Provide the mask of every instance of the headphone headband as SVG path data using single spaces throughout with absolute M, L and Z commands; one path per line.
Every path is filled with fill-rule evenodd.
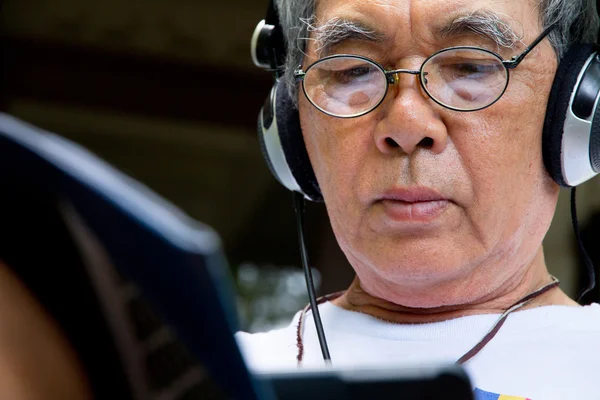
M 274 0 L 269 0 L 269 4 L 266 15 L 265 20 L 266 23 L 275 26 L 280 25 L 279 16 L 278 12 L 276 6 L 275 8 Z
M 279 16 L 273 0 L 270 0 L 265 19 L 259 22 L 253 34 L 251 42 L 251 54 L 254 64 L 263 69 L 269 70 L 273 72 L 278 76 L 285 63 L 286 53 L 286 47 L 282 29 L 279 20 Z

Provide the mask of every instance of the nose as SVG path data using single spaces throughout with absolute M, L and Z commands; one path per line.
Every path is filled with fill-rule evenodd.
M 409 155 L 421 148 L 437 154 L 443 152 L 447 144 L 447 129 L 432 101 L 422 92 L 417 76 L 403 74 L 397 78 L 397 84 L 390 85 L 387 97 L 381 106 L 381 118 L 377 125 L 374 135 L 374 139 L 377 147 L 382 153 L 389 154 L 401 152 Z

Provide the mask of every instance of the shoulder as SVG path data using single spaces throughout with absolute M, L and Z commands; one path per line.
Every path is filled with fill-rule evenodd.
M 600 357 L 600 304 L 593 304 L 585 307 L 557 306 L 549 306 L 517 312 L 510 316 L 498 334 L 466 368 L 475 386 L 494 393 L 505 393 L 535 399 L 566 399 L 593 398 L 600 390 L 600 382 L 597 378 L 597 361 Z
M 567 306 L 563 306 L 549 307 L 544 310 L 545 312 L 540 313 L 536 318 L 545 319 L 551 324 L 561 325 L 565 330 L 574 331 L 587 331 L 596 333 L 600 333 L 600 304 L 596 303 L 589 304 L 591 305 L 573 307 Z
M 600 304 L 595 303 L 585 306 L 546 306 L 514 313 L 507 321 L 507 325 L 505 330 L 517 334 L 526 334 L 529 332 L 537 332 L 542 331 L 547 335 L 557 334 L 570 336 L 574 334 L 596 336 L 600 339 Z
M 235 337 L 244 358 L 248 364 L 252 369 L 268 370 L 284 368 L 296 367 L 297 363 L 297 326 L 300 313 L 297 313 L 290 324 L 282 328 L 260 333 L 254 333 L 240 332 L 236 333 Z
M 499 344 L 506 341 L 522 347 L 526 354 L 542 346 L 549 346 L 558 352 L 562 352 L 567 356 L 569 362 L 589 357 L 590 353 L 600 356 L 600 304 L 592 304 L 584 307 L 558 306 L 541 307 L 538 309 L 528 310 L 512 315 L 508 319 L 498 340 Z
M 600 304 L 594 303 L 583 307 L 570 307 L 571 309 L 569 313 L 564 311 L 561 315 L 565 326 L 565 330 L 570 334 L 579 337 L 584 337 L 589 336 L 596 344 L 600 344 Z M 596 351 L 600 351 L 600 346 L 596 346 Z

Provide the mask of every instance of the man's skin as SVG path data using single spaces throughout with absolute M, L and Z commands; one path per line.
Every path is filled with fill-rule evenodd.
M 320 186 L 337 240 L 357 274 L 357 279 L 335 305 L 398 323 L 434 322 L 467 315 L 502 312 L 516 301 L 551 281 L 543 256 L 542 241 L 554 215 L 559 189 L 544 169 L 541 141 L 546 106 L 557 65 L 556 55 L 547 39 L 536 47 L 511 74 L 507 91 L 497 103 L 482 111 L 462 113 L 442 108 L 426 96 L 414 75 L 401 74 L 397 85 L 392 85 L 383 103 L 371 113 L 358 118 L 340 119 L 327 116 L 312 106 L 300 90 L 299 108 L 305 143 Z M 339 18 L 357 21 L 379 32 L 385 39 L 381 42 L 346 40 L 324 54 L 317 54 L 318 44 L 309 39 L 303 70 L 323 55 L 347 53 L 366 56 L 379 62 L 388 70 L 401 68 L 418 70 L 426 57 L 443 48 L 460 45 L 474 45 L 497 51 L 506 60 L 518 54 L 543 31 L 536 2 L 521 0 L 317 0 L 317 22 Z M 474 33 L 464 33 L 441 39 L 434 31 L 458 17 L 478 10 L 496 13 L 522 36 L 522 43 L 514 49 L 499 48 L 495 43 Z M 386 198 L 390 191 L 418 191 L 424 189 L 436 193 L 443 199 L 410 204 Z M 559 305 L 578 306 L 559 289 L 553 289 L 527 306 Z
M 0 262 L 0 320 L 2 324 L 0 331 L 0 398 L 15 400 L 83 400 L 92 398 L 85 376 L 75 353 L 57 325 L 9 268 Z

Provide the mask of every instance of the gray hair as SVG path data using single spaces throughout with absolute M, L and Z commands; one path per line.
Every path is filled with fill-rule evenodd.
M 598 16 L 594 2 L 590 0 L 531 0 L 539 3 L 541 22 L 544 28 L 556 23 L 557 27 L 549 34 L 549 39 L 554 48 L 559 60 L 563 57 L 566 51 L 571 44 L 579 42 L 596 42 L 598 33 Z M 307 40 L 318 40 L 319 26 L 315 19 L 315 0 L 275 0 L 284 34 L 288 50 L 285 68 L 284 80 L 292 99 L 297 100 L 297 93 L 294 75 L 294 70 L 302 63 Z M 328 43 L 318 43 L 318 48 L 324 47 Z M 361 32 L 366 35 L 370 32 Z

